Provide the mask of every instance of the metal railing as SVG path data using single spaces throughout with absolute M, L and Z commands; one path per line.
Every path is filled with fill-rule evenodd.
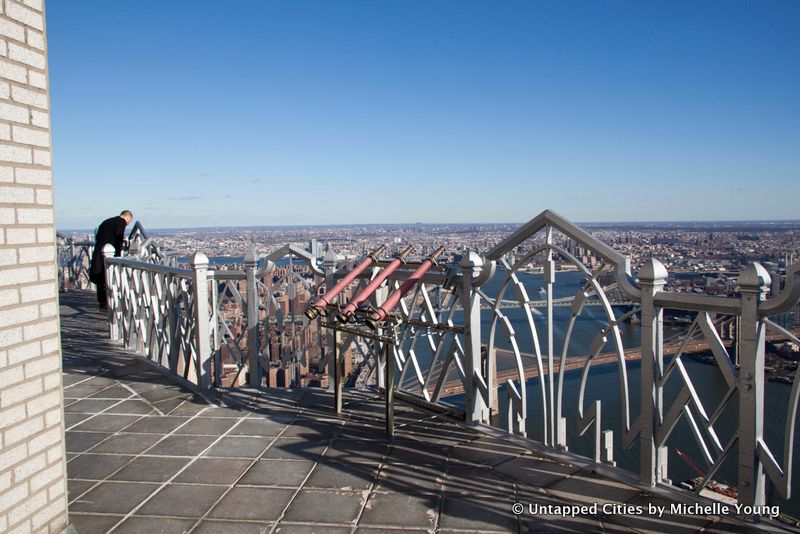
M 579 435 L 594 434 L 594 461 L 613 464 L 616 445 L 628 449 L 638 444 L 638 477 L 646 485 L 669 483 L 668 450 L 676 427 L 687 424 L 707 471 L 693 491 L 703 492 L 726 462 L 735 466 L 739 503 L 757 507 L 765 503 L 768 482 L 786 499 L 790 498 L 800 380 L 795 379 L 788 399 L 781 449 L 772 449 L 764 435 L 765 345 L 770 331 L 800 344 L 795 333 L 772 320 L 800 302 L 799 263 L 788 268 L 784 290 L 767 300 L 771 278 L 759 264 L 751 264 L 739 275 L 737 297 L 717 297 L 664 291 L 668 273 L 657 260 L 648 260 L 634 278 L 628 259 L 555 213 L 547 210 L 483 255 L 471 252 L 460 261 L 426 273 L 420 284 L 403 299 L 393 319 L 399 326 L 379 328 L 379 334 L 395 337 L 390 351 L 376 339 L 359 339 L 358 332 L 319 333 L 319 366 L 333 378 L 332 357 L 362 359 L 361 382 L 385 387 L 385 365 L 392 366 L 394 391 L 451 408 L 454 393 L 461 394 L 466 423 L 487 423 L 502 412 L 508 432 L 530 436 L 555 449 L 568 449 Z M 289 366 L 298 349 L 286 329 L 320 328 L 303 320 L 301 310 L 290 309 L 290 318 L 276 302 L 275 261 L 289 257 L 308 265 L 315 278 L 308 291 L 332 287 L 343 275 L 330 255 L 323 260 L 287 245 L 269 255 L 260 268 L 258 255 L 249 254 L 241 271 L 209 271 L 207 257 L 195 253 L 187 270 L 126 258 L 107 257 L 111 337 L 203 387 L 219 386 L 227 357 L 236 368 L 237 383 L 260 387 L 271 365 Z M 711 352 L 723 392 L 710 400 L 685 361 L 688 349 L 698 343 Z M 610 361 L 616 364 L 619 406 L 611 410 L 589 395 L 592 365 Z M 579 278 L 569 309 L 555 306 L 566 298 L 556 280 L 564 275 L 558 265 L 570 264 Z M 374 309 L 409 276 L 410 267 L 395 271 L 369 303 Z M 693 320 L 682 327 L 664 328 L 665 310 L 688 314 Z M 632 303 L 622 310 L 605 295 L 611 285 Z M 634 348 L 624 326 L 635 316 L 642 322 Z M 532 300 L 528 268 L 535 263 L 541 293 Z M 230 314 L 221 308 L 231 304 L 241 315 L 240 328 L 230 328 Z M 364 287 L 386 261 L 356 278 L 358 287 Z M 282 291 L 301 282 L 290 265 Z M 568 371 L 580 372 L 578 389 L 565 387 Z M 723 341 L 719 331 L 734 323 L 736 339 Z M 293 343 L 287 351 L 284 338 L 276 345 L 273 336 L 287 336 Z M 641 361 L 637 370 L 629 361 L 633 353 Z M 572 251 L 576 245 L 585 252 L 580 260 Z M 619 412 L 616 424 L 604 411 Z M 272 346 L 284 346 L 280 355 L 271 354 Z M 565 399 L 575 394 L 574 409 Z M 733 420 L 733 430 L 719 422 Z M 518 260 L 506 261 L 512 251 Z
M 89 273 L 91 258 L 94 247 L 94 240 L 75 238 L 57 232 L 57 258 L 59 290 L 63 291 L 69 289 L 88 289 L 94 286 L 89 279 Z
M 59 232 L 57 236 L 57 258 L 59 286 L 60 291 L 71 289 L 82 290 L 93 289 L 94 285 L 90 280 L 89 276 L 91 265 L 91 260 L 94 249 L 94 240 L 88 235 L 83 237 L 69 236 Z M 164 247 L 147 232 L 140 222 L 136 220 L 126 240 L 127 245 L 122 252 L 124 256 L 138 259 L 142 261 L 164 265 L 177 266 L 177 256 L 175 252 Z

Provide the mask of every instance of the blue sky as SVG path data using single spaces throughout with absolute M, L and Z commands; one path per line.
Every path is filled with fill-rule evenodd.
M 127 207 L 148 228 L 193 226 L 433 222 L 523 222 L 549 207 L 576 221 L 798 219 L 797 187 L 800 171 L 800 2 L 476 2 L 415 1 L 275 2 L 49 0 L 47 10 L 57 227 L 88 228 Z

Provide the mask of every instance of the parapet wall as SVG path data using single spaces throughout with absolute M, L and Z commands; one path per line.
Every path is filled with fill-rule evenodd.
M 67 524 L 66 474 L 65 470 L 63 412 L 56 270 L 48 79 L 44 0 L 0 0 L 0 532 L 60 532 Z

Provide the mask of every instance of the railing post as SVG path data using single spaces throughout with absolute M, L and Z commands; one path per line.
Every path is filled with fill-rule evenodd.
M 547 406 L 545 410 L 547 414 L 547 434 L 544 441 L 546 445 L 554 446 L 556 442 L 556 437 L 554 373 L 554 356 L 555 352 L 554 345 L 553 292 L 556 269 L 551 246 L 553 242 L 553 227 L 548 225 L 545 238 L 547 246 L 546 259 L 543 266 L 544 281 L 546 286 L 546 299 L 547 305 L 546 310 L 547 332 Z
M 464 313 L 465 343 L 465 358 L 464 369 L 466 376 L 465 390 L 467 423 L 475 424 L 489 421 L 488 408 L 479 388 L 475 386 L 476 376 L 483 380 L 481 365 L 481 337 L 480 296 L 472 289 L 473 276 L 477 274 L 483 266 L 483 261 L 475 252 L 469 252 L 461 261 L 463 275 L 462 280 L 461 296 Z
M 376 380 L 378 388 L 386 388 L 387 366 L 394 369 L 394 363 L 392 359 L 387 357 L 390 351 L 386 350 L 381 350 L 381 342 L 375 340 L 371 343 L 376 369 Z M 383 286 L 378 288 L 373 295 L 375 300 L 376 308 L 381 306 L 385 302 L 388 292 L 388 287 Z M 379 335 L 384 335 L 384 329 L 378 328 L 376 332 Z M 394 350 L 390 353 L 394 355 Z
M 394 367 L 392 363 L 394 358 L 394 352 L 395 348 L 393 344 L 385 343 L 385 379 L 386 405 L 385 409 L 386 415 L 386 432 L 387 438 L 394 438 L 394 408 L 393 404 L 394 384 Z
M 341 374 L 342 369 L 340 365 L 339 350 L 340 336 L 338 331 L 334 326 L 333 331 L 334 342 L 333 347 L 332 358 L 329 363 L 333 370 L 333 378 L 332 382 L 333 386 L 335 411 L 336 414 L 341 414 L 343 407 L 343 396 Z
M 258 308 L 258 290 L 256 277 L 256 273 L 259 257 L 256 251 L 254 250 L 247 254 L 244 260 L 246 275 L 246 291 L 247 307 L 246 311 L 247 321 L 247 349 L 249 380 L 249 385 L 253 387 L 260 387 L 262 379 L 261 368 L 259 361 L 260 345 Z
M 181 345 L 178 323 L 179 303 L 178 293 L 179 295 L 181 281 L 172 275 L 166 275 L 165 280 L 164 297 L 168 315 L 167 322 L 167 335 L 169 351 L 168 356 L 168 368 L 174 373 L 178 374 L 178 361 Z
M 219 288 L 215 282 L 210 293 L 210 303 L 211 319 L 210 328 L 212 359 L 214 367 L 213 378 L 213 384 L 217 385 L 221 385 L 222 381 L 222 361 L 221 340 L 223 336 L 221 331 L 223 330 L 220 306 Z M 240 375 L 237 379 L 237 383 L 231 385 L 240 386 L 244 378 Z
M 641 288 L 641 366 L 640 429 L 640 481 L 652 487 L 666 476 L 666 455 L 656 447 L 655 438 L 656 430 L 663 420 L 663 389 L 659 382 L 663 371 L 663 309 L 655 304 L 655 296 L 663 289 L 668 277 L 668 272 L 661 262 L 655 259 L 650 259 L 643 265 L 638 274 L 638 281 Z
M 739 367 L 738 383 L 739 405 L 739 456 L 738 464 L 739 473 L 738 486 L 739 504 L 758 506 L 765 504 L 765 479 L 763 467 L 757 457 L 757 442 L 762 439 L 764 418 L 764 386 L 765 340 L 764 325 L 760 320 L 758 314 L 759 303 L 765 299 L 771 282 L 770 276 L 764 267 L 756 262 L 747 266 L 740 275 L 737 282 L 738 290 L 741 295 L 742 303 L 738 335 L 740 351 L 738 355 Z
M 336 388 L 335 383 L 335 370 L 334 365 L 338 365 L 336 358 L 338 357 L 337 350 L 338 337 L 335 330 L 327 329 L 327 337 L 328 363 L 327 367 L 328 379 L 328 392 L 335 392 Z M 336 264 L 336 257 L 332 250 L 328 250 L 323 259 L 323 267 L 325 274 L 325 283 L 326 291 L 330 291 L 336 284 L 335 276 Z M 322 359 L 322 353 L 319 358 Z
M 196 378 L 196 383 L 204 389 L 211 387 L 211 374 L 210 370 L 211 358 L 211 336 L 209 320 L 209 298 L 207 273 L 208 269 L 208 259 L 206 255 L 200 252 L 195 252 L 190 259 L 190 264 L 192 272 L 193 310 L 195 325 L 195 334 L 196 360 L 195 364 Z
M 115 253 L 114 245 L 106 244 L 101 251 L 103 256 L 104 273 L 106 293 L 107 317 L 109 325 L 109 332 L 111 340 L 117 340 L 119 332 L 118 326 L 114 320 L 114 315 L 121 301 L 116 297 L 116 293 L 113 288 L 113 276 L 109 276 L 108 258 L 113 257 Z

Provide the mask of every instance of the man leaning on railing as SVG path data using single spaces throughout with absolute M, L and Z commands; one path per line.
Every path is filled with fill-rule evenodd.
M 107 303 L 103 249 L 106 244 L 110 244 L 114 246 L 115 252 L 114 256 L 117 257 L 121 255 L 124 239 L 124 232 L 126 227 L 133 219 L 132 211 L 127 210 L 123 210 L 120 215 L 107 219 L 101 223 L 96 232 L 94 248 L 91 261 L 90 274 L 90 281 L 96 285 L 98 305 L 101 310 L 107 309 Z

